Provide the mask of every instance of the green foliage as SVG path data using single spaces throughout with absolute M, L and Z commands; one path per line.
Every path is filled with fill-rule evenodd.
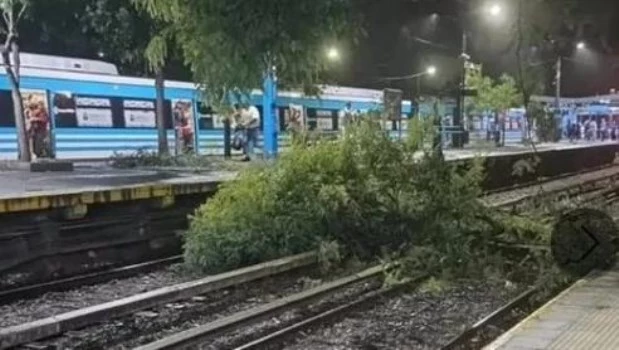
M 553 142 L 556 138 L 557 122 L 553 113 L 544 109 L 540 104 L 536 103 L 531 103 L 529 109 L 530 119 L 535 123 L 536 127 L 536 134 L 539 140 L 543 142 Z
M 448 281 L 436 279 L 435 277 L 428 278 L 428 280 L 421 284 L 419 288 L 418 287 L 419 292 L 428 294 L 436 296 L 440 295 L 442 293 L 450 287 L 450 283 Z
M 319 264 L 323 272 L 330 271 L 333 267 L 338 266 L 342 262 L 343 258 L 341 254 L 341 249 L 340 244 L 336 241 L 321 241 L 318 245 L 318 254 Z
M 476 199 L 481 192 L 477 183 L 482 179 L 483 173 L 480 163 L 461 173 L 434 154 L 426 141 L 423 125 L 411 128 L 411 135 L 403 142 L 395 142 L 374 123 L 365 121 L 358 126 L 351 128 L 344 138 L 338 141 L 318 142 L 309 146 L 295 146 L 291 152 L 285 154 L 273 167 L 249 170 L 241 174 L 238 180 L 224 185 L 217 194 L 198 210 L 193 218 L 185 246 L 186 262 L 209 271 L 217 271 L 317 248 L 318 242 L 335 240 L 349 252 L 367 259 L 381 254 L 383 250 L 398 251 L 408 244 L 431 245 L 449 238 L 440 222 L 471 215 L 483 209 Z
M 196 81 L 204 87 L 211 103 L 219 104 L 230 91 L 248 92 L 252 89 L 260 87 L 264 71 L 276 65 L 281 83 L 295 87 L 312 87 L 321 82 L 319 76 L 326 66 L 325 51 L 327 47 L 344 39 L 351 31 L 353 21 L 350 0 L 302 0 L 291 2 L 275 0 L 254 1 L 236 0 L 211 0 L 195 1 L 173 0 L 133 0 L 134 4 L 148 13 L 154 18 L 163 22 L 180 47 L 186 62 L 191 67 Z
M 271 167 L 253 168 L 243 172 L 236 181 L 223 185 L 216 195 L 194 213 L 185 243 L 185 260 L 191 267 L 211 272 L 218 272 L 287 255 L 318 249 L 329 267 L 346 256 L 352 255 L 366 261 L 379 257 L 392 262 L 386 269 L 388 280 L 395 281 L 427 274 L 443 279 L 467 277 L 510 276 L 515 279 L 532 278 L 530 273 L 541 273 L 551 266 L 549 255 L 538 247 L 548 243 L 550 222 L 546 217 L 521 217 L 505 214 L 485 207 L 478 199 L 482 193 L 480 186 L 484 173 L 482 160 L 478 158 L 465 166 L 445 162 L 432 148 L 433 126 L 418 120 L 411 121 L 410 136 L 403 141 L 395 141 L 374 122 L 363 120 L 359 125 L 349 128 L 345 136 L 338 140 L 296 144 Z
M 505 112 L 507 109 L 518 106 L 522 99 L 518 89 L 514 78 L 506 74 L 504 74 L 496 81 L 489 77 L 481 74 L 481 71 L 472 71 L 467 78 L 467 85 L 477 90 L 478 95 L 472 98 L 471 105 L 473 111 L 482 114 L 487 112 L 498 113 Z
M 144 55 L 145 50 L 153 32 L 153 22 L 147 15 L 141 14 L 137 11 L 126 0 L 93 0 L 84 2 L 84 8 L 80 13 L 79 9 L 73 10 L 79 12 L 79 24 L 99 51 L 108 59 L 120 64 L 124 70 L 139 71 L 145 72 L 147 65 Z

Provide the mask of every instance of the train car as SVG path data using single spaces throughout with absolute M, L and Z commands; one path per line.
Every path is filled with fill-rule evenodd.
M 115 65 L 100 61 L 30 54 L 23 53 L 22 59 L 20 87 L 28 125 L 37 115 L 47 119 L 49 153 L 60 159 L 96 159 L 107 158 L 117 153 L 132 153 L 138 150 L 148 150 L 153 151 L 157 149 L 157 134 L 155 118 L 155 92 L 153 79 L 120 76 Z M 352 108 L 361 112 L 381 108 L 382 92 L 375 90 L 325 86 L 319 98 L 305 96 L 299 92 L 279 92 L 277 99 L 280 132 L 279 137 L 280 149 L 285 148 L 289 141 L 285 120 L 291 108 L 298 108 L 310 128 L 326 131 L 338 131 L 338 112 L 348 103 L 352 103 Z M 170 150 L 175 153 L 177 119 L 179 115 L 185 116 L 193 132 L 193 148 L 200 154 L 223 154 L 223 125 L 222 118 L 201 102 L 200 93 L 192 82 L 166 81 L 164 115 Z M 17 140 L 14 114 L 8 77 L 3 70 L 0 74 L 0 159 L 17 159 Z M 261 109 L 262 98 L 260 90 L 251 93 L 251 103 Z M 412 115 L 411 102 L 403 101 L 403 114 Z M 391 123 L 388 127 L 396 135 L 399 124 Z

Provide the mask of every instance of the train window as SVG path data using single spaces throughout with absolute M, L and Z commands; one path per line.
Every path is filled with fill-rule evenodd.
M 339 125 L 338 120 L 338 111 L 322 109 L 307 108 L 307 122 L 309 130 L 330 131 L 334 131 L 338 130 Z
M 219 126 L 219 116 L 215 113 L 214 109 L 203 102 L 199 101 L 197 104 L 198 120 L 198 130 L 208 130 L 218 128 L 223 128 L 223 125 Z
M 13 109 L 13 103 L 10 91 L 6 90 L 0 90 L 0 127 L 15 127 L 15 121 Z
M 214 114 L 214 111 L 212 107 L 201 101 L 200 100 L 197 104 L 198 113 L 202 115 L 210 115 Z
M 287 108 L 280 107 L 279 109 L 278 107 L 278 114 L 277 112 L 278 118 L 278 120 L 279 130 L 284 131 L 288 128 L 287 127 L 286 122 L 287 122 L 286 118 L 286 114 Z
M 307 111 L 307 129 L 310 130 L 314 130 L 317 128 L 317 124 L 316 109 L 314 108 L 308 108 Z

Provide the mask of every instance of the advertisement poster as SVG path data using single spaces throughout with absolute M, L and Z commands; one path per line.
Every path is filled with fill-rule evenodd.
M 123 103 L 124 117 L 125 127 L 130 128 L 156 128 L 156 120 L 155 105 L 154 101 L 146 100 L 124 100 Z
M 50 117 L 46 91 L 42 90 L 21 90 L 24 111 L 25 125 L 30 145 L 30 151 L 33 159 L 48 158 L 52 158 L 51 129 Z
M 176 154 L 192 152 L 194 148 L 194 123 L 193 104 L 191 100 L 181 99 L 172 99 L 172 108 L 175 128 L 176 132 Z
M 76 116 L 76 122 L 78 127 L 113 127 L 113 120 L 112 115 L 111 102 L 109 98 L 87 97 L 75 96 Z
M 285 110 L 284 119 L 285 130 L 299 132 L 305 129 L 306 121 L 304 109 L 302 105 L 298 105 L 290 104 L 288 108 Z

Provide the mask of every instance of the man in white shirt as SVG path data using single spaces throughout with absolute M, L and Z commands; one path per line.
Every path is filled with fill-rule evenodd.
M 252 156 L 254 155 L 254 148 L 257 144 L 257 140 L 260 126 L 260 122 L 261 118 L 259 110 L 255 106 L 251 106 L 248 104 L 244 104 L 242 108 L 240 113 L 241 117 L 241 123 L 245 130 L 246 134 L 244 148 L 244 152 L 245 156 L 244 161 L 250 161 Z
M 352 110 L 352 106 L 350 102 L 349 102 L 345 105 L 344 109 L 340 110 L 339 115 L 339 127 L 338 127 L 342 134 L 345 134 L 345 131 L 348 126 L 352 124 L 353 121 L 356 116 L 354 111 Z

